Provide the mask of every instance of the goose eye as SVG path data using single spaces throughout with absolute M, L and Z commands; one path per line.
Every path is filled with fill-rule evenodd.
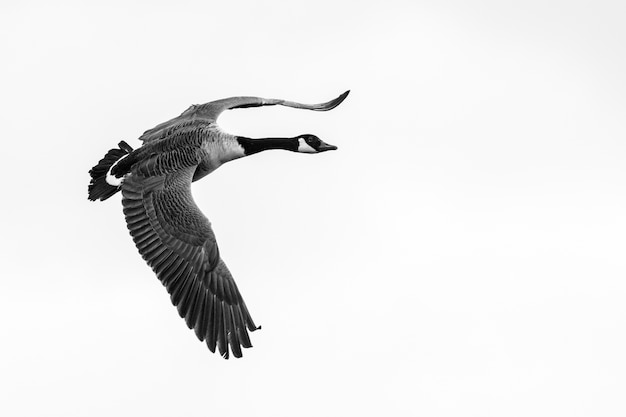
M 307 137 L 305 140 L 307 143 L 315 149 L 317 149 L 318 148 L 320 144 L 320 140 L 318 138 L 314 137 Z

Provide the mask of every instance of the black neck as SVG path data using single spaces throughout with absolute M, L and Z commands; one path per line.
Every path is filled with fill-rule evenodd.
M 243 148 L 246 155 L 250 155 L 267 150 L 274 149 L 282 149 L 297 152 L 299 144 L 297 138 L 268 138 L 254 139 L 238 136 L 237 140 Z

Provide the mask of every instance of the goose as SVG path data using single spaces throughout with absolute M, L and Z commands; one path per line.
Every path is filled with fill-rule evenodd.
M 249 333 L 257 329 L 232 275 L 221 257 L 211 225 L 195 203 L 191 191 L 191 183 L 211 173 L 224 163 L 271 149 L 281 149 L 300 153 L 315 154 L 338 149 L 311 134 L 304 134 L 294 137 L 249 138 L 230 134 L 220 129 L 216 121 L 224 110 L 277 105 L 317 111 L 328 111 L 338 106 L 348 96 L 349 90 L 335 99 L 321 104 L 305 104 L 279 99 L 266 99 L 258 97 L 233 97 L 191 106 L 179 116 L 146 131 L 139 138 L 143 145 L 135 150 L 124 141 L 119 142 L 118 147 L 110 150 L 89 172 L 91 179 L 88 189 L 88 199 L 104 201 L 121 190 L 123 211 L 130 234 L 141 256 L 152 269 L 170 295 L 171 301 L 189 328 L 194 330 L 199 340 L 205 342 L 211 352 L 215 353 L 217 347 L 221 356 L 228 359 L 231 351 L 236 358 L 242 357 L 242 348 L 252 348 Z

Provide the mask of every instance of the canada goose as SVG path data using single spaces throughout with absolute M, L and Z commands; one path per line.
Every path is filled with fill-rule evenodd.
M 310 105 L 276 99 L 266 99 L 255 97 L 233 97 L 190 107 L 179 116 L 148 130 L 139 138 L 144 144 L 134 151 L 124 140 L 115 148 L 108 151 L 102 160 L 90 170 L 91 180 L 88 188 L 89 200 L 105 200 L 121 190 L 123 210 L 129 231 L 139 252 L 166 288 L 179 313 L 201 341 L 205 341 L 212 353 L 217 347 L 224 358 L 229 358 L 229 347 L 235 357 L 242 357 L 241 347 L 252 347 L 248 333 L 257 329 L 230 272 L 220 256 L 215 236 L 207 219 L 194 202 L 191 192 L 191 183 L 207 175 L 226 162 L 270 149 L 282 149 L 303 153 L 318 153 L 338 148 L 322 141 L 314 135 L 306 134 L 290 138 L 274 138 L 254 139 L 228 134 L 217 126 L 218 116 L 227 109 L 276 105 L 320 111 L 332 110 L 348 96 L 348 90 L 337 98 L 325 103 Z

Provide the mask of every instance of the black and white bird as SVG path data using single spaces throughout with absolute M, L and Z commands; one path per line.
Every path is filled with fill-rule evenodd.
M 179 313 L 201 341 L 205 341 L 212 353 L 217 347 L 222 357 L 229 358 L 229 349 L 235 357 L 242 357 L 242 348 L 252 347 L 248 332 L 257 329 L 231 274 L 220 256 L 217 243 L 209 221 L 195 204 L 191 191 L 191 184 L 212 172 L 224 163 L 269 149 L 281 149 L 302 153 L 317 153 L 338 149 L 309 134 L 288 138 L 270 138 L 254 139 L 230 134 L 221 130 L 217 124 L 218 116 L 227 109 L 277 105 L 320 111 L 332 110 L 349 95 L 347 91 L 337 98 L 325 103 L 310 105 L 277 99 L 266 99 L 255 97 L 233 97 L 190 107 L 179 116 L 148 130 L 139 138 L 144 144 L 134 151 L 124 140 L 118 144 L 119 148 L 112 149 L 89 171 L 91 178 L 88 190 L 90 200 L 105 200 L 121 190 L 123 210 L 129 231 L 139 252 L 166 288 Z

